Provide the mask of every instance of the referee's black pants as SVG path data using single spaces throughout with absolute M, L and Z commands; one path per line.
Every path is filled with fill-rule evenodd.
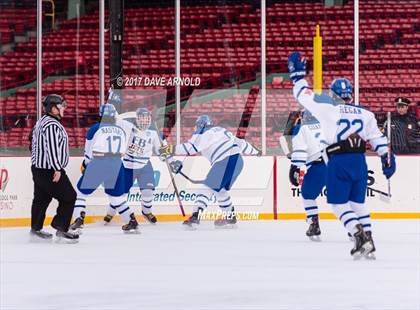
M 68 231 L 71 220 L 76 199 L 76 193 L 67 175 L 64 170 L 61 170 L 61 176 L 58 182 L 54 183 L 53 181 L 54 170 L 36 168 L 33 166 L 31 167 L 34 184 L 34 196 L 31 211 L 31 228 L 35 230 L 41 230 L 43 227 L 47 208 L 54 197 L 59 203 L 56 214 L 52 221 L 51 226 L 57 230 Z

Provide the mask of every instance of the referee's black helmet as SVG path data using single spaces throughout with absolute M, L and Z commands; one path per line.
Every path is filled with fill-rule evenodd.
M 42 103 L 43 103 L 43 108 L 45 113 L 49 113 L 54 106 L 61 105 L 66 106 L 67 104 L 63 97 L 57 94 L 51 94 L 46 96 L 45 96 Z

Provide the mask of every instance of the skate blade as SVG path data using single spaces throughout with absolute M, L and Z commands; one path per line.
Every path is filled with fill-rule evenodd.
M 55 242 L 55 243 L 60 244 L 75 244 L 79 242 L 79 239 L 69 239 L 61 237 L 56 237 Z
M 364 256 L 366 258 L 364 259 L 371 260 L 376 260 L 376 257 L 374 253 L 372 252 L 369 253 Z
M 217 226 L 215 224 L 215 229 L 236 229 L 238 228 L 237 224 L 225 224 L 227 225 Z
M 83 234 L 83 230 L 82 228 L 78 228 L 76 229 L 70 229 L 70 232 L 75 235 L 78 235 L 79 236 Z
M 125 233 L 123 234 L 129 234 L 127 235 L 133 234 L 133 235 L 142 233 L 137 229 L 135 230 L 122 231 Z
M 52 237 L 47 239 L 48 238 L 42 238 L 34 236 L 30 236 L 29 241 L 31 243 L 52 243 L 53 239 Z
M 367 258 L 368 255 L 372 252 L 373 248 L 373 244 L 369 241 L 363 245 L 361 250 L 354 253 L 353 255 L 353 259 L 355 260 L 359 260 L 364 257 Z
M 194 231 L 198 229 L 198 224 L 192 224 L 190 225 L 184 224 L 182 225 L 185 230 L 188 231 Z
M 309 239 L 314 242 L 321 242 L 322 240 L 320 236 L 318 235 L 314 236 L 308 236 Z

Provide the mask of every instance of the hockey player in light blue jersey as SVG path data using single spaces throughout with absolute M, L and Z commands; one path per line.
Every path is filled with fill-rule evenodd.
M 152 114 L 145 108 L 138 108 L 136 111 L 136 126 L 133 130 L 129 141 L 129 145 L 127 151 L 123 157 L 124 172 L 125 178 L 125 191 L 127 194 L 136 180 L 141 192 L 141 197 L 142 213 L 146 220 L 153 224 L 158 221 L 151 211 L 154 192 L 155 188 L 154 171 L 150 159 L 153 154 L 158 154 L 161 146 L 157 131 L 151 128 Z M 110 222 L 117 211 L 111 206 L 110 206 L 104 219 L 105 222 Z
M 138 224 L 134 215 L 131 211 L 126 202 L 124 182 L 124 171 L 121 159 L 122 154 L 126 152 L 128 141 L 127 132 L 131 132 L 133 125 L 126 121 L 118 121 L 116 118 L 117 112 L 114 106 L 110 104 L 101 105 L 99 114 L 101 118 L 100 122 L 92 126 L 89 130 L 86 137 L 84 160 L 82 164 L 82 175 L 77 184 L 77 196 L 73 216 L 75 220 L 71 227 L 72 230 L 80 233 L 84 223 L 87 196 L 91 194 L 102 184 L 109 197 L 111 203 L 121 216 L 126 225 L 121 226 L 125 233 L 138 233 Z
M 200 223 L 199 216 L 200 212 L 206 209 L 213 194 L 214 194 L 223 213 L 228 216 L 215 220 L 215 227 L 230 227 L 235 225 L 237 221 L 229 192 L 232 186 L 243 169 L 243 160 L 241 154 L 241 149 L 237 143 L 233 134 L 222 127 L 214 126 L 212 121 L 208 115 L 201 115 L 196 122 L 196 130 L 189 141 L 175 146 L 171 145 L 164 146 L 160 150 L 161 155 L 168 157 L 175 155 L 194 155 L 199 153 L 210 161 L 211 167 L 204 181 L 205 187 L 197 192 L 195 203 L 192 216 L 182 224 L 189 228 L 196 228 L 196 225 Z M 181 161 L 173 161 L 171 165 L 175 173 L 179 172 L 182 167 Z
M 316 200 L 325 186 L 326 180 L 326 173 L 327 169 L 322 157 L 322 153 L 326 146 L 320 124 L 307 110 L 302 115 L 300 122 L 294 128 L 292 134 L 292 144 L 293 150 L 291 156 L 291 165 L 289 173 L 289 180 L 295 186 L 300 186 L 300 169 L 306 165 L 307 170 L 304 176 L 301 188 L 302 199 L 309 226 L 306 234 L 312 241 L 319 241 L 321 233 L 318 215 L 318 208 Z
M 311 112 L 320 123 L 323 130 L 325 139 L 328 144 L 326 151 L 328 158 L 327 179 L 326 183 L 328 203 L 332 204 L 333 211 L 346 228 L 354 237 L 355 245 L 350 254 L 356 259 L 369 256 L 375 249 L 371 232 L 371 222 L 369 213 L 364 203 L 367 185 L 367 166 L 365 158 L 366 141 L 371 145 L 381 158 L 383 174 L 389 179 L 394 173 L 396 169 L 395 157 L 392 153 L 388 156 L 388 140 L 380 131 L 373 113 L 361 107 L 349 104 L 352 100 L 350 84 L 346 79 L 338 79 L 332 83 L 330 95 L 323 94 L 317 95 L 309 87 L 304 77 L 306 73 L 306 61 L 301 59 L 300 53 L 296 52 L 289 56 L 288 65 L 290 77 L 294 84 L 293 93 L 298 102 Z M 337 99 L 343 99 L 348 103 L 339 103 Z

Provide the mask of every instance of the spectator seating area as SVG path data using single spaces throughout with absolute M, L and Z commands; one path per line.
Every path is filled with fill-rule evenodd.
M 244 112 L 250 124 L 245 135 L 257 145 L 261 144 L 259 131 L 261 98 L 257 79 L 260 75 L 261 40 L 260 33 L 260 10 L 254 6 L 246 4 L 220 5 L 201 5 L 198 0 L 195 5 L 183 6 L 181 12 L 181 71 L 183 76 L 201 77 L 200 88 L 221 89 L 249 82 L 256 81 L 249 94 L 242 94 L 210 101 L 200 105 L 186 104 L 182 114 L 190 128 L 183 127 L 183 138 L 190 134 L 192 124 L 191 119 L 202 113 L 212 113 L 217 120 L 229 119 L 239 122 Z M 373 1 L 361 1 L 360 14 L 360 102 L 376 113 L 394 110 L 393 99 L 401 94 L 409 98 L 413 102 L 420 101 L 420 3 L 414 0 L 400 1 L 395 0 Z M 267 36 L 266 61 L 268 74 L 287 73 L 286 59 L 290 51 L 299 50 L 310 60 L 312 56 L 312 39 L 317 22 L 321 25 L 324 49 L 324 88 L 328 86 L 335 77 L 343 76 L 353 80 L 353 4 L 326 7 L 318 3 L 271 3 L 267 7 Z M 58 29 L 45 35 L 43 39 L 43 77 L 58 76 L 58 80 L 43 85 L 43 94 L 55 92 L 65 95 L 69 105 L 65 122 L 69 129 L 72 147 L 82 147 L 84 143 L 84 133 L 97 112 L 99 83 L 98 78 L 98 12 L 96 11 L 78 19 L 66 20 L 59 25 Z M 126 8 L 123 66 L 125 76 L 158 76 L 173 77 L 175 73 L 174 39 L 175 33 L 174 23 L 175 13 L 174 7 L 131 7 Z M 0 99 L 0 107 L 4 129 L 0 134 L 0 146 L 12 146 L 27 145 L 26 139 L 22 139 L 33 124 L 35 117 L 35 86 L 18 89 L 13 95 Z M 36 43 L 33 39 L 28 42 L 16 44 L 14 51 L 0 55 L 1 91 L 35 82 L 36 74 Z M 267 85 L 267 135 L 269 148 L 278 148 L 278 138 L 282 129 L 277 124 L 284 122 L 290 111 L 297 109 L 297 105 L 290 93 L 290 82 L 286 81 L 278 86 Z M 10 20 L 9 29 L 13 26 L 12 36 L 22 30 L 22 25 L 6 18 L 0 26 Z M 181 87 L 181 96 L 186 101 L 193 91 L 194 87 Z M 174 99 L 174 87 L 167 87 L 167 103 L 172 103 Z M 8 16 L 20 16 L 24 11 L 10 11 Z M 31 17 L 30 28 L 35 12 L 27 12 Z M 232 130 L 236 130 L 236 124 L 232 124 Z M 109 39 L 106 35 L 106 46 Z

